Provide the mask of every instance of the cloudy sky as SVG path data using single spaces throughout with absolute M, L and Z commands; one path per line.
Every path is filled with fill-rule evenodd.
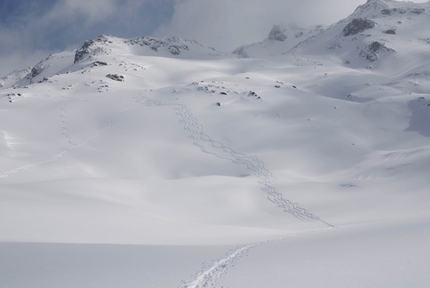
M 173 14 L 174 5 L 173 0 L 0 0 L 0 77 L 14 70 L 32 66 L 51 53 L 76 48 L 82 45 L 85 40 L 94 38 L 101 34 L 108 34 L 128 38 L 152 34 L 161 23 L 167 23 Z
M 331 24 L 349 15 L 359 4 L 364 4 L 367 0 L 0 0 L 0 77 L 16 69 L 21 69 L 33 65 L 51 53 L 67 49 L 74 49 L 82 45 L 83 41 L 104 34 L 127 38 L 142 36 L 176 36 L 195 39 L 207 45 L 223 51 L 230 51 L 241 45 L 263 40 L 274 24 L 296 22 L 302 22 L 306 24 Z M 413 2 L 427 2 L 419 0 Z

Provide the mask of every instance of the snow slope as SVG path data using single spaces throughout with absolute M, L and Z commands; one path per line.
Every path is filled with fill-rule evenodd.
M 405 31 L 414 31 L 413 42 L 428 31 L 428 12 L 396 14 L 399 9 L 427 9 L 428 4 L 370 0 L 349 18 L 336 24 L 323 33 L 299 44 L 293 53 L 272 57 L 242 59 L 220 53 L 188 40 L 146 38 L 126 39 L 104 36 L 86 42 L 81 49 L 54 54 L 40 62 L 24 77 L 0 89 L 0 282 L 3 287 L 282 287 L 429 287 L 430 195 L 428 173 L 430 169 L 430 99 L 426 68 L 429 64 L 424 46 L 406 45 L 409 39 Z M 339 50 L 323 49 L 328 34 L 331 42 L 346 39 L 356 45 L 380 36 L 382 21 L 398 21 L 396 17 L 406 17 L 391 46 L 396 52 L 371 62 L 358 54 L 356 62 L 344 63 L 353 52 L 342 46 Z M 378 23 L 369 37 L 336 36 L 358 15 Z M 389 16 L 376 13 L 379 9 L 398 9 Z

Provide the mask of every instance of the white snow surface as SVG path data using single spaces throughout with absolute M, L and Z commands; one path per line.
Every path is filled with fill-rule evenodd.
M 429 31 L 429 3 L 421 4 L 383 0 L 370 0 L 349 18 L 306 40 L 284 55 L 258 50 L 258 57 L 243 59 L 220 53 L 189 40 L 144 38 L 128 39 L 102 36 L 86 44 L 86 49 L 76 62 L 75 50 L 55 54 L 42 61 L 26 76 L 17 76 L 0 90 L 0 288 L 41 287 L 179 287 L 183 288 L 214 287 L 430 287 L 430 251 L 430 125 L 429 41 L 421 40 Z M 380 40 L 396 52 L 370 61 L 351 46 Z M 349 22 L 362 16 L 377 23 L 374 28 L 346 37 L 339 34 Z M 338 50 L 326 49 L 326 43 L 350 43 Z M 395 34 L 381 34 L 383 29 L 398 22 Z M 396 8 L 390 16 L 376 11 Z

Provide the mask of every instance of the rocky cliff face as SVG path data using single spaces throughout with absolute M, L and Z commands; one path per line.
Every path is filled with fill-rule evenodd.
M 353 35 L 356 35 L 370 29 L 374 28 L 376 24 L 374 21 L 366 19 L 360 18 L 356 18 L 346 25 L 342 32 L 345 37 Z

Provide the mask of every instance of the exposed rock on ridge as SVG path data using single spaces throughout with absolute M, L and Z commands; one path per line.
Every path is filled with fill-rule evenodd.
M 187 53 L 192 57 L 198 57 L 198 55 L 213 56 L 226 56 L 212 48 L 207 47 L 194 40 L 183 39 L 176 37 L 165 38 L 141 37 L 129 39 L 125 39 L 113 37 L 113 36 L 102 35 L 94 40 L 85 41 L 84 45 L 76 51 L 74 63 L 78 63 L 86 60 L 95 61 L 94 56 L 102 54 L 110 54 L 113 46 L 123 46 L 125 51 L 129 51 L 133 48 L 133 53 L 141 54 L 143 55 L 157 53 L 163 53 L 159 56 L 173 57 L 182 56 Z M 139 50 L 134 48 L 143 48 Z M 148 51 L 144 48 L 149 48 Z
M 283 41 L 284 41 L 289 37 L 284 33 L 285 31 L 285 29 L 282 29 L 281 25 L 274 25 L 270 33 L 269 32 L 268 40 Z
M 366 30 L 374 28 L 376 23 L 375 22 L 371 20 L 358 18 L 359 19 L 353 19 L 348 25 L 347 24 L 343 30 L 343 34 L 345 37 L 358 34 L 365 31 Z

